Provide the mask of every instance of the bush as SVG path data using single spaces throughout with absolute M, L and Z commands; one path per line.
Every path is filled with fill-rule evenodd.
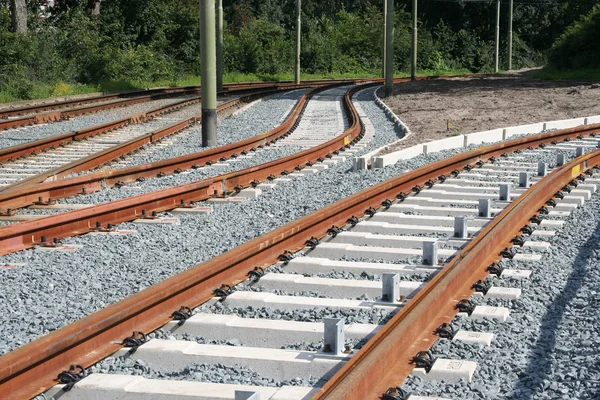
M 572 25 L 568 27 L 566 31 L 553 45 L 548 56 L 548 60 L 551 67 L 558 69 L 599 68 L 600 66 L 600 4 L 596 4 L 590 12 Z

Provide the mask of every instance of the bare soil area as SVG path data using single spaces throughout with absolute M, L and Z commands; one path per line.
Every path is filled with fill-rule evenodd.
M 383 98 L 383 89 L 377 93 L 409 128 L 412 133 L 408 138 L 389 149 L 386 153 L 421 143 L 457 135 L 531 123 L 596 115 L 600 115 L 600 83 L 595 82 L 555 81 L 547 81 L 527 79 L 525 75 L 517 73 L 512 75 L 491 76 L 474 78 L 457 78 L 428 80 L 396 84 L 392 98 Z

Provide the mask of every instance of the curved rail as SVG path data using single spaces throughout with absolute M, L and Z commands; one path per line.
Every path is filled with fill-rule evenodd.
M 309 99 L 317 92 L 336 86 L 337 85 L 317 87 L 302 96 L 284 123 L 269 131 L 238 142 L 192 154 L 166 160 L 114 170 L 92 173 L 87 175 L 41 183 L 36 185 L 13 185 L 0 192 L 0 212 L 10 213 L 10 210 L 31 205 L 41 197 L 56 199 L 73 196 L 83 192 L 89 193 L 109 187 L 143 178 L 155 177 L 159 174 L 171 174 L 187 169 L 234 157 L 268 145 L 289 134 L 292 129 L 296 127 Z M 131 140 L 144 144 L 153 142 L 180 129 L 188 127 L 184 121 L 136 139 Z M 80 160 L 75 163 L 69 164 L 44 174 L 43 180 L 87 169 L 86 160 Z
M 147 144 L 155 142 L 163 138 L 181 131 L 197 123 L 201 120 L 201 114 L 191 117 L 132 139 L 109 148 L 55 168 L 27 178 L 5 187 L 0 190 L 0 193 L 11 192 L 28 187 L 49 180 L 56 180 L 73 173 L 77 173 L 91 169 L 129 153 Z M 217 111 L 222 113 L 243 103 L 253 101 L 254 99 L 270 95 L 287 89 L 272 89 L 258 92 L 235 99 L 227 101 L 218 106 Z M 76 141 L 81 140 L 80 131 L 74 134 L 71 141 Z M 94 135 L 106 132 L 94 130 Z M 86 137 L 92 136 L 86 132 Z M 109 125 L 111 131 L 113 124 Z
M 133 331 L 150 332 L 168 322 L 173 311 L 181 306 L 196 307 L 213 296 L 213 288 L 225 283 L 233 284 L 243 281 L 254 267 L 271 265 L 286 250 L 296 251 L 304 247 L 306 240 L 312 237 L 323 237 L 332 225 L 345 226 L 349 218 L 363 215 L 369 207 L 380 208 L 383 202 L 402 193 L 410 193 L 413 187 L 450 174 L 484 158 L 499 157 L 502 153 L 528 147 L 534 141 L 523 138 L 466 152 L 421 168 L 374 186 L 266 234 L 151 287 L 0 357 L 0 393 L 22 397 L 33 396 L 54 383 L 54 378 L 71 364 L 77 363 L 86 367 L 119 349 L 121 340 Z M 324 386 L 318 395 L 317 399 L 374 399 L 388 387 L 397 385 L 413 367 L 409 365 L 410 357 L 423 347 L 433 344 L 432 331 L 443 322 L 449 322 L 456 313 L 454 307 L 457 298 L 469 297 L 473 281 L 487 275 L 486 266 L 500 257 L 499 253 L 548 199 L 583 172 L 600 164 L 600 149 L 574 160 L 548 175 L 510 205 L 467 246 Z M 115 212 L 109 205 L 95 206 L 96 214 Z M 537 143 L 553 140 L 556 134 L 535 135 Z M 60 223 L 59 218 L 49 217 L 35 222 L 39 224 Z M 575 128 L 562 135 L 579 134 Z M 384 354 L 387 363 L 380 363 Z M 124 205 L 125 201 L 111 203 Z M 113 214 L 116 221 L 121 218 Z M 599 124 L 593 130 L 600 130 Z
M 201 93 L 201 86 L 192 86 L 188 87 L 162 88 L 103 95 L 84 99 L 69 100 L 58 102 L 0 110 L 0 130 L 3 130 L 42 123 L 54 122 L 81 115 L 97 112 L 103 110 L 126 106 L 170 97 Z M 331 84 L 341 80 L 314 80 L 302 81 L 299 86 L 291 82 L 258 82 L 225 84 L 221 94 L 234 93 L 242 93 L 259 89 L 280 88 L 289 87 L 289 88 Z M 61 111 L 49 111 L 85 104 L 92 104 L 87 106 Z M 30 114 L 44 113 L 36 115 L 31 115 L 21 118 L 4 120 L 9 117 Z M 111 100 L 117 101 L 101 104 L 93 104 Z M 352 80 L 356 82 L 363 82 L 366 80 Z
M 247 187 L 258 181 L 263 181 L 280 174 L 284 175 L 298 167 L 302 168 L 344 150 L 363 137 L 363 125 L 350 99 L 356 91 L 378 84 L 370 83 L 349 89 L 344 96 L 344 105 L 352 125 L 344 133 L 325 143 L 274 161 L 226 174 L 137 196 L 99 205 L 0 228 L 0 255 L 28 248 L 40 243 L 42 236 L 60 238 L 90 232 L 95 227 L 97 222 L 114 224 L 133 220 L 142 215 L 142 211 L 166 211 L 177 207 L 183 202 L 200 201 L 236 191 L 241 187 Z

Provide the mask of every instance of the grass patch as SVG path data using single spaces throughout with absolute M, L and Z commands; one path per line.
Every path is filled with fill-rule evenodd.
M 61 82 L 53 84 L 32 83 L 30 89 L 25 93 L 9 89 L 0 91 L 0 103 L 12 102 L 22 100 L 29 100 L 94 93 L 99 92 L 107 93 L 146 89 L 160 87 L 199 86 L 201 81 L 200 76 L 183 76 L 173 79 L 148 82 L 114 81 L 101 82 L 97 84 L 76 84 Z M 254 82 L 269 81 L 293 81 L 294 77 L 293 72 L 270 75 L 266 74 L 247 74 L 236 72 L 223 74 L 224 83 Z M 361 72 L 363 73 L 302 74 L 302 80 L 333 79 L 357 79 L 380 78 L 382 74 L 378 73 Z M 457 75 L 471 73 L 465 69 L 459 70 L 449 70 L 437 71 L 429 70 L 419 71 L 419 76 Z M 401 78 L 410 76 L 410 72 L 397 72 L 394 77 Z M 596 71 L 599 79 L 600 71 Z
M 587 69 L 565 70 L 560 70 L 549 68 L 542 68 L 544 69 L 533 71 L 527 75 L 532 78 L 551 80 L 600 80 L 600 69 L 593 69 L 591 68 Z

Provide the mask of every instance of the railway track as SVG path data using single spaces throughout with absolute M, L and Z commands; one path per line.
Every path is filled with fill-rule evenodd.
M 77 116 L 93 113 L 104 110 L 127 106 L 171 97 L 198 94 L 202 91 L 198 85 L 190 87 L 162 88 L 104 95 L 86 98 L 18 107 L 0 109 L 0 131 L 9 129 L 37 124 L 55 122 Z M 290 82 L 257 82 L 253 83 L 241 83 L 225 84 L 222 94 L 231 93 L 242 93 L 262 89 L 291 88 L 295 86 Z M 303 85 L 319 85 L 331 83 L 335 80 L 312 80 L 302 82 Z
M 158 121 L 157 128 L 148 132 L 149 128 L 144 125 L 136 125 L 165 113 L 172 112 L 182 107 L 199 102 L 198 97 L 162 107 L 141 115 L 137 115 L 79 131 L 47 138 L 0 150 L 0 161 L 5 160 L 4 164 L 0 165 L 0 185 L 3 185 L 2 191 L 11 191 L 45 181 L 58 179 L 71 174 L 81 172 L 122 156 L 147 144 L 155 142 L 200 122 L 200 115 L 191 110 L 178 117 L 163 118 Z M 242 96 L 223 102 L 219 107 L 219 111 L 227 113 L 243 104 L 265 96 L 287 90 L 287 86 L 282 88 L 269 89 Z
M 294 368 L 305 368 L 309 375 L 328 378 L 323 387 L 284 387 L 278 390 L 252 387 L 268 398 L 374 398 L 399 384 L 415 367 L 408 362 L 438 339 L 432 332 L 456 315 L 457 299 L 468 299 L 475 289 L 473 285 L 491 273 L 488 269 L 504 253 L 518 261 L 514 254 L 503 251 L 538 212 L 563 217 L 590 188 L 580 184 L 574 193 L 551 199 L 600 162 L 600 155 L 596 150 L 560 167 L 528 189 L 517 189 L 507 194 L 505 184 L 528 183 L 519 173 L 546 174 L 527 148 L 544 147 L 535 153 L 547 154 L 586 146 L 595 148 L 598 141 L 582 137 L 598 133 L 598 125 L 523 138 L 467 152 L 408 173 L 375 186 L 245 244 L 111 306 L 0 358 L 0 393 L 35 395 L 71 363 L 76 362 L 86 367 L 117 350 L 150 368 L 178 369 L 182 362 L 249 366 L 280 383 L 295 380 Z M 61 237 L 90 231 L 94 221 L 114 224 L 136 218 L 142 206 L 148 212 L 172 209 L 180 203 L 176 200 L 203 200 L 219 181 L 228 192 L 285 171 L 298 161 L 299 154 L 270 165 L 219 177 L 209 185 L 205 182 L 137 197 L 135 202 L 130 199 L 20 225 L 28 227 L 3 228 L 3 241 L 14 251 L 32 245 L 25 242 L 29 236 Z M 325 331 L 320 324 L 287 326 L 222 318 L 217 310 L 248 307 L 259 309 L 281 309 L 289 311 L 324 308 L 339 310 L 357 309 L 378 318 L 393 314 L 386 325 L 355 323 L 347 328 L 347 336 L 359 350 L 346 350 L 335 331 L 340 328 L 340 320 L 327 321 L 335 327 L 325 333 L 324 352 L 314 351 Z M 172 393 L 224 391 L 224 398 L 231 398 L 235 387 L 204 384 L 152 382 L 94 374 L 75 385 L 72 394 L 76 399 L 94 386 L 117 381 L 113 387 L 139 385 L 139 399 L 149 394 L 143 390 L 159 386 Z M 139 333 L 128 341 L 136 351 L 119 350 L 132 331 L 148 333 L 166 324 L 175 315 L 182 324 L 170 322 L 165 331 L 220 341 L 225 328 L 244 338 L 242 347 L 155 339 L 145 342 Z M 345 96 L 352 126 L 341 136 L 300 154 L 310 160 L 319 153 L 324 160 L 347 145 L 344 138 L 358 139 L 364 129 L 350 100 L 352 92 Z M 399 274 L 431 273 L 429 282 L 398 283 Z M 321 277 L 301 278 L 298 274 L 325 274 L 332 269 L 355 278 L 348 280 Z M 310 339 L 312 351 L 280 350 L 276 348 Z M 544 228 L 557 226 L 543 220 L 531 236 L 544 238 Z M 521 239 L 523 248 L 544 248 L 544 242 Z M 362 273 L 384 275 L 382 282 L 356 278 Z M 486 290 L 491 295 L 514 296 L 514 290 Z M 416 361 L 427 370 L 433 360 L 423 355 Z M 397 260 L 421 258 L 417 264 L 399 265 Z M 384 262 L 349 261 L 344 258 L 361 257 Z M 48 383 L 33 383 L 29 376 L 43 376 Z M 187 315 L 190 310 L 208 301 L 194 316 Z M 221 284 L 231 285 L 245 283 L 231 292 Z M 438 207 L 449 199 L 455 203 L 454 207 Z M 81 373 L 76 367 L 69 376 L 76 380 Z M 274 264 L 276 274 L 262 271 Z M 212 328 L 218 337 L 206 337 Z M 349 314 L 340 312 L 327 315 L 336 317 Z M 302 297 L 319 293 L 323 298 Z M 464 224 L 464 216 L 476 216 Z M 368 343 L 360 343 L 365 337 L 372 336 Z M 55 227 L 66 221 L 70 226 Z M 556 209 L 539 211 L 544 206 Z M 209 310 L 219 315 L 206 316 Z
M 136 165 L 126 168 L 98 172 L 67 179 L 53 180 L 35 185 L 27 184 L 32 181 L 39 182 L 44 181 L 59 174 L 63 176 L 85 168 L 91 157 L 44 173 L 20 185 L 13 185 L 14 190 L 0 195 L 0 211 L 10 218 L 13 209 L 36 204 L 40 198 L 57 200 L 63 198 L 83 193 L 89 193 L 109 187 L 120 187 L 124 184 L 183 172 L 187 170 L 208 166 L 230 159 L 237 159 L 271 144 L 291 134 L 299 123 L 300 118 L 310 99 L 313 95 L 328 88 L 327 87 L 313 89 L 301 97 L 284 123 L 269 131 L 251 138 L 223 146 L 171 159 L 167 159 L 149 164 Z M 166 133 L 156 132 L 147 135 L 151 141 L 155 141 L 165 136 L 169 131 L 173 131 L 173 127 L 167 127 Z M 138 147 L 148 140 L 145 136 L 134 141 Z M 108 157 L 101 153 L 96 156 L 104 159 L 92 161 L 97 165 Z M 180 123 L 175 128 L 181 129 L 187 125 Z M 123 149 L 118 147 L 119 155 L 124 153 Z M 301 144 L 306 145 L 305 141 L 300 137 Z M 225 103 L 222 108 L 230 105 Z M 299 139 L 289 138 L 293 141 Z

